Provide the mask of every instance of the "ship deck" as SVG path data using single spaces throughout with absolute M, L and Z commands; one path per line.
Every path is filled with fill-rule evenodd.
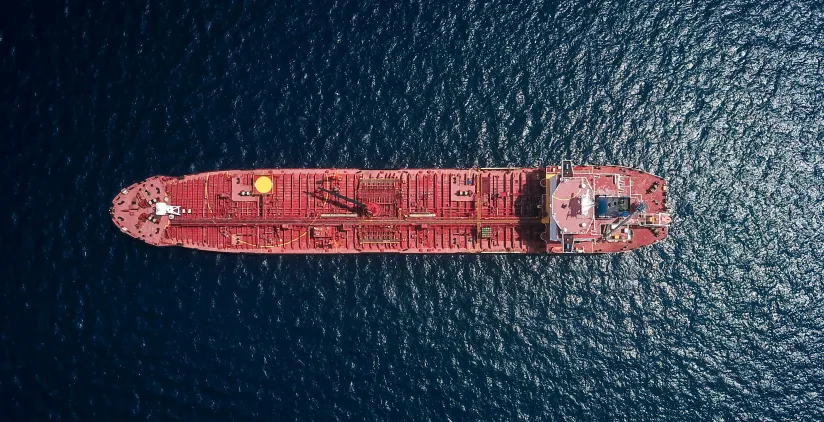
M 574 251 L 591 253 L 622 251 L 658 241 L 666 232 L 636 231 L 633 239 L 604 239 L 601 226 L 592 217 L 581 215 L 582 192 L 601 195 L 643 195 L 633 192 L 634 185 L 647 186 L 661 179 L 649 174 L 621 167 L 596 167 L 578 166 L 573 177 L 563 177 L 559 167 L 539 168 L 367 170 L 349 169 L 272 169 L 210 172 L 176 178 L 154 177 L 123 190 L 114 201 L 112 219 L 124 232 L 154 245 L 174 245 L 204 250 L 244 253 L 357 253 L 380 252 L 418 253 L 562 253 L 564 236 L 575 233 L 575 239 L 567 238 Z M 663 203 L 665 192 L 643 194 L 653 209 L 659 208 L 650 201 Z M 152 212 L 158 202 L 175 206 L 175 211 L 162 215 Z

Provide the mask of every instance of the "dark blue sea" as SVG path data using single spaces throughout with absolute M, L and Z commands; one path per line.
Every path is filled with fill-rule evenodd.
M 0 246 L 0 421 L 326 421 L 640 421 L 822 421 L 824 412 L 824 3 L 807 1 L 333 1 L 6 1 L 0 9 Z M 123 186 L 153 175 L 264 167 L 396 168 L 548 165 L 566 158 L 578 163 L 631 165 L 668 179 L 675 221 L 667 241 L 636 252 L 607 256 L 235 256 L 148 246 L 119 233 L 108 217 L 109 202 Z

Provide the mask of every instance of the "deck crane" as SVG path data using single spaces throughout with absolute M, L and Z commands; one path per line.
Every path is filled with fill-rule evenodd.
M 374 216 L 378 214 L 379 210 L 379 205 L 372 203 L 364 203 L 359 201 L 352 198 L 347 197 L 335 191 L 319 187 L 319 190 L 333 196 L 334 197 L 350 203 L 356 206 L 363 213 L 368 216 Z

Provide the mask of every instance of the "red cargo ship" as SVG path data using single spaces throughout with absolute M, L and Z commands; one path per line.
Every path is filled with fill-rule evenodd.
M 354 169 L 270 169 L 212 172 L 178 177 L 156 176 L 121 190 L 110 209 L 113 223 L 126 234 L 155 246 L 177 246 L 219 252 L 284 254 L 385 253 L 604 253 L 619 252 L 646 246 L 665 238 L 671 220 L 667 210 L 667 188 L 664 179 L 639 170 L 616 166 L 576 166 L 566 160 L 559 166 L 532 168 L 360 170 Z

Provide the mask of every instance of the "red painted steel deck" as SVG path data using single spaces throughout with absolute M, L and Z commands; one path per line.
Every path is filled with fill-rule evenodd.
M 122 190 L 113 201 L 112 220 L 121 231 L 155 246 L 175 245 L 202 250 L 244 253 L 361 253 L 372 252 L 429 253 L 599 253 L 625 251 L 664 239 L 670 219 L 666 211 L 666 186 L 661 178 L 637 170 L 611 166 L 573 166 L 573 174 L 563 175 L 560 168 L 358 170 L 354 169 L 268 169 L 203 173 L 176 178 L 156 176 Z M 592 198 L 605 195 L 629 197 L 634 208 L 643 200 L 646 208 L 608 238 L 603 235 L 623 218 L 596 218 Z M 565 234 L 568 247 L 562 247 Z

